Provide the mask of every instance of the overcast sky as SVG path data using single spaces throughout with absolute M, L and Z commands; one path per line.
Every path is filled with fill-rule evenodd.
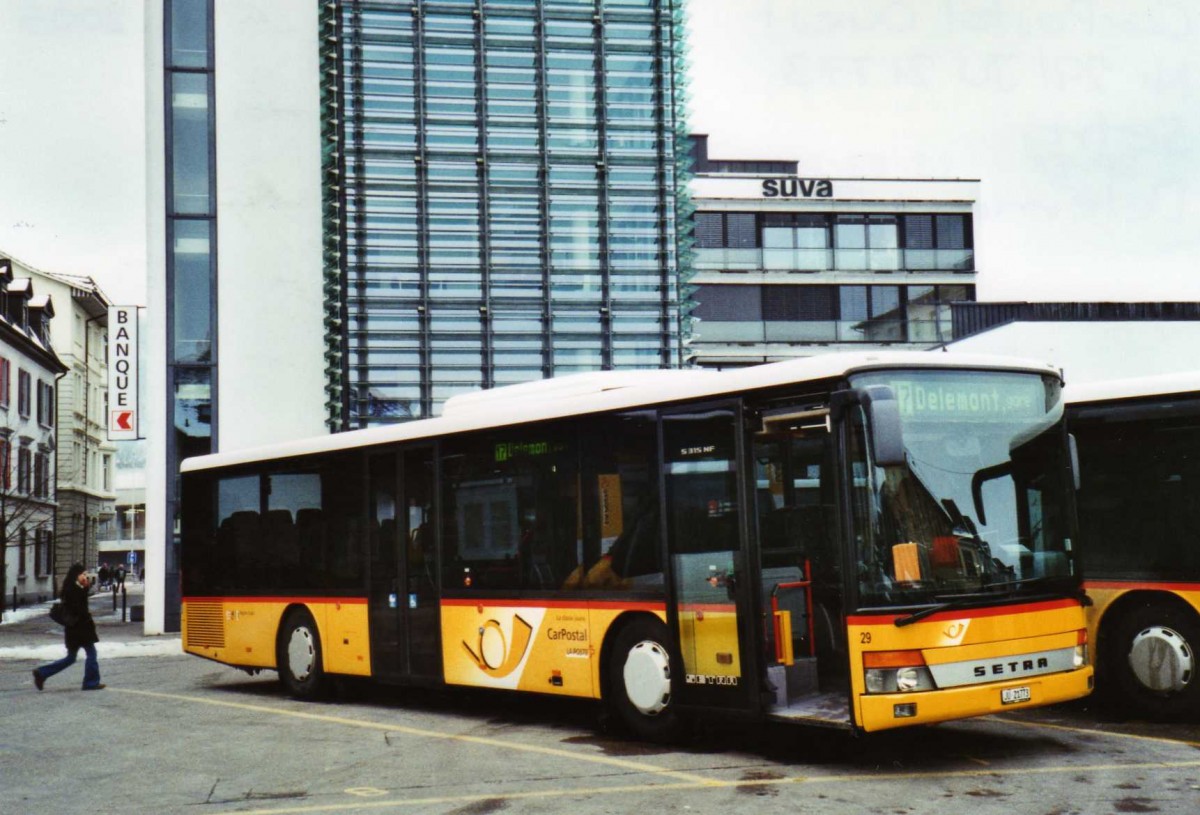
M 981 299 L 1200 300 L 1200 80 L 1200 4 L 1192 0 L 1013 0 L 880 0 L 833 2 L 810 0 L 691 0 L 692 129 L 711 134 L 711 153 L 716 158 L 796 158 L 807 176 L 980 178 L 983 184 L 975 223 Z M 0 248 L 45 270 L 92 274 L 118 302 L 141 302 L 145 261 L 142 0 L 0 0 Z

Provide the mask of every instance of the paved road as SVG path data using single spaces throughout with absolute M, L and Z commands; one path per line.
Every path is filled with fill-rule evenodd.
M 113 658 L 101 663 L 108 689 L 94 694 L 77 691 L 81 667 L 39 694 L 31 685 L 29 660 L 0 661 L 0 812 L 10 815 L 73 813 L 371 813 L 573 813 L 907 813 L 1104 813 L 1200 811 L 1200 729 L 1193 725 L 1155 725 L 1099 721 L 1085 705 L 856 739 L 821 730 L 709 723 L 687 747 L 674 749 L 634 743 L 598 730 L 594 706 L 570 701 L 478 693 L 412 691 L 352 684 L 334 703 L 306 704 L 285 697 L 272 673 L 255 677 L 189 656 Z

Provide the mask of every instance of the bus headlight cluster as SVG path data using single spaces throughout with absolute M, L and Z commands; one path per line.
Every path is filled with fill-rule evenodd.
M 863 655 L 865 672 L 864 676 L 867 693 L 885 693 L 927 691 L 937 688 L 931 674 L 924 662 L 924 658 L 919 651 L 902 651 L 898 652 L 868 652 Z
M 1081 668 L 1087 665 L 1089 661 L 1089 654 L 1086 629 L 1080 629 L 1077 633 L 1077 644 L 1074 651 L 1073 664 L 1076 669 Z
M 935 689 L 935 685 L 928 669 L 922 665 L 898 668 L 866 669 L 865 674 L 865 685 L 868 693 L 884 693 L 926 691 Z

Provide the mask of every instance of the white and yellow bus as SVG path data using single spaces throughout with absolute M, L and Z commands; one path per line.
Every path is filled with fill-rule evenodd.
M 1200 527 L 1200 372 L 1084 384 L 1067 387 L 1068 426 L 1078 444 L 1080 478 L 1078 506 L 1081 539 L 1086 552 L 1086 589 L 1095 604 L 1088 610 L 1100 691 L 1115 705 L 1154 718 L 1175 719 L 1200 715 Z
M 455 397 L 437 418 L 192 459 L 182 465 L 183 642 L 187 652 L 252 671 L 272 668 L 298 697 L 318 696 L 336 674 L 370 677 L 386 682 L 505 689 L 600 699 L 627 728 L 645 739 L 670 739 L 690 716 L 719 714 L 820 723 L 871 731 L 1054 703 L 1087 695 L 1092 682 L 1073 529 L 1073 491 L 1059 375 L 1048 367 L 1002 359 L 919 353 L 827 355 L 727 372 L 652 371 L 585 374 Z

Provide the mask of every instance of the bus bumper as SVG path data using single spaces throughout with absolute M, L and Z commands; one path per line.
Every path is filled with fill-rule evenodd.
M 1090 665 L 1073 671 L 1032 677 L 1024 679 L 982 684 L 917 693 L 863 694 L 859 699 L 859 728 L 868 732 L 920 724 L 926 724 L 1042 706 L 1081 698 L 1089 694 L 1093 687 L 1093 670 Z M 1020 699 L 1026 696 L 1020 689 L 1028 689 L 1028 700 L 1004 702 L 1005 690 Z

